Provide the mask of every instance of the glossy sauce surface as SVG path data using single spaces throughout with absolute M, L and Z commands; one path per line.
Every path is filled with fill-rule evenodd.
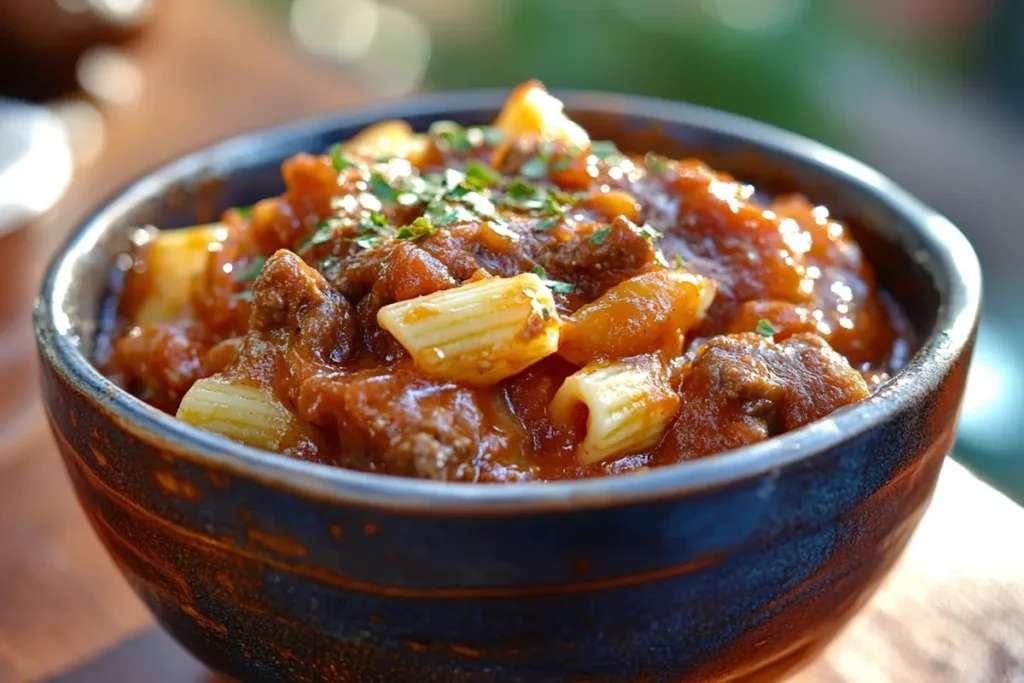
M 227 237 L 212 249 L 177 320 L 131 325 L 152 286 L 147 269 L 149 245 L 140 244 L 120 291 L 119 323 L 101 366 L 116 382 L 157 407 L 172 413 L 195 380 L 217 373 L 269 387 L 315 434 L 283 455 L 387 474 L 445 480 L 507 482 L 609 475 L 711 455 L 795 429 L 868 395 L 900 362 L 892 353 L 901 344 L 871 268 L 845 226 L 797 194 L 759 203 L 752 188 L 695 160 L 625 155 L 606 142 L 584 149 L 530 135 L 501 139 L 492 128 L 468 129 L 439 125 L 415 164 L 403 158 L 375 159 L 339 148 L 321 156 L 299 154 L 283 164 L 286 193 L 225 214 Z M 381 307 L 490 276 L 506 277 L 534 271 L 551 284 L 563 326 L 559 355 L 547 358 L 493 387 L 471 387 L 427 378 L 376 318 Z M 584 466 L 573 455 L 585 432 L 585 416 L 554 426 L 547 408 L 563 380 L 589 361 L 645 355 L 655 349 L 681 405 L 657 447 Z M 713 279 L 718 289 L 703 319 L 695 319 L 684 285 L 694 275 Z M 658 302 L 655 294 L 679 285 L 679 299 Z

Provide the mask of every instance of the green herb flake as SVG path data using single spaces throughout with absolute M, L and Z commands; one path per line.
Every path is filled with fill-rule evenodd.
M 346 158 L 343 144 L 335 144 L 330 148 L 329 155 L 334 169 L 340 173 L 346 169 L 356 165 L 353 162 Z
M 247 266 L 247 267 L 239 271 L 235 279 L 243 282 L 255 280 L 259 276 L 266 261 L 266 258 L 262 257 L 255 257 Z
M 620 154 L 620 153 L 616 145 L 610 141 L 596 141 L 591 141 L 590 153 L 602 160 L 606 160 L 610 157 Z
M 425 217 L 422 216 L 415 219 L 411 225 L 401 228 L 396 236 L 400 239 L 411 240 L 417 240 L 428 236 L 435 231 L 433 224 Z
M 566 154 L 558 158 L 555 162 L 550 165 L 551 172 L 556 173 L 566 170 L 572 165 L 574 158 Z
M 591 244 L 600 245 L 606 241 L 612 230 L 611 226 L 607 226 L 594 231 L 590 239 Z
M 569 294 L 573 292 L 573 285 L 569 283 L 550 279 L 545 269 L 538 264 L 531 269 L 531 272 L 543 280 L 544 284 L 554 292 L 562 294 Z
M 645 165 L 650 172 L 657 174 L 664 174 L 671 170 L 671 166 L 669 160 L 663 156 L 653 152 L 648 152 L 645 154 L 644 161 Z
M 436 137 L 442 144 L 438 146 L 459 155 L 464 155 L 470 153 L 474 146 L 466 129 L 457 123 L 450 121 L 438 121 L 431 125 L 429 132 L 431 136 Z
M 382 240 L 382 236 L 374 233 L 368 233 L 356 237 L 352 240 L 355 244 L 364 249 L 369 249 L 379 244 Z
M 558 216 L 554 216 L 540 220 L 535 226 L 534 231 L 541 232 L 549 230 L 559 224 L 561 220 L 561 216 L 559 214 Z
M 754 330 L 755 333 L 763 337 L 769 338 L 774 336 L 778 331 L 767 319 L 760 319 L 757 324 Z
M 493 187 L 499 184 L 499 175 L 492 169 L 477 161 L 473 160 L 468 162 L 465 177 L 465 181 L 478 189 Z
M 340 263 L 341 259 L 337 256 L 331 256 L 324 258 L 320 263 L 319 268 L 321 271 L 332 268 Z
M 506 190 L 506 194 L 510 197 L 515 198 L 520 198 L 531 197 L 536 193 L 536 189 L 527 183 L 519 179 L 517 179 L 511 183 Z
M 301 251 L 329 241 L 333 238 L 336 228 L 339 224 L 339 220 L 335 218 L 322 221 L 317 225 L 313 234 L 298 246 Z
M 445 198 L 453 200 L 462 200 L 467 195 L 475 191 L 467 184 L 463 183 L 458 185 L 446 193 Z
M 232 210 L 236 212 L 241 218 L 245 220 L 249 220 L 252 218 L 254 205 L 243 206 L 233 207 Z
M 245 301 L 249 302 L 253 301 L 253 293 L 251 289 L 247 289 L 230 295 L 232 300 L 241 301 Z
M 650 224 L 646 222 L 639 230 L 640 235 L 648 239 L 653 240 L 661 239 L 664 235 Z
M 505 138 L 504 132 L 499 129 L 492 126 L 483 126 L 482 130 L 484 141 L 488 146 L 494 147 L 502 143 Z
M 535 179 L 543 178 L 547 173 L 548 167 L 546 161 L 539 156 L 535 156 L 526 161 L 521 167 L 519 171 L 521 175 L 528 178 Z
M 484 195 L 477 192 L 469 192 L 462 197 L 462 201 L 469 205 L 476 213 L 482 216 L 493 216 L 496 210 L 494 204 Z
M 395 200 L 396 192 L 381 173 L 372 173 L 369 179 L 369 185 L 372 192 L 381 202 L 391 202 Z
M 675 269 L 682 270 L 686 268 L 684 259 L 680 256 L 674 256 L 674 265 Z
M 466 180 L 466 175 L 456 169 L 449 168 L 444 171 L 442 184 L 445 191 L 450 192 L 454 190 L 462 184 Z
M 550 313 L 547 307 L 542 307 L 540 313 L 542 320 L 546 321 L 550 321 Z

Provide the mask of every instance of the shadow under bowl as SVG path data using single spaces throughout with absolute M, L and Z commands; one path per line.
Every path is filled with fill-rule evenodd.
M 904 547 L 926 506 L 944 457 L 951 448 L 978 316 L 981 274 L 971 247 L 957 229 L 874 171 L 820 144 L 734 116 L 661 100 L 589 93 L 563 93 L 569 113 L 596 137 L 614 139 L 624 150 L 695 156 L 771 192 L 799 190 L 851 224 L 884 286 L 906 312 L 921 342 L 909 366 L 868 399 L 794 432 L 730 453 L 626 477 L 508 486 L 424 482 L 329 468 L 257 451 L 183 425 L 119 390 L 90 365 L 112 265 L 134 225 L 183 226 L 214 219 L 223 209 L 281 192 L 279 162 L 299 151 L 320 151 L 382 118 L 405 118 L 421 131 L 437 118 L 479 124 L 492 120 L 506 93 L 488 91 L 442 94 L 364 109 L 233 139 L 182 158 L 144 177 L 111 200 L 81 227 L 55 258 L 37 303 L 35 318 L 45 397 L 54 433 L 81 504 L 122 572 L 166 629 L 209 666 L 243 680 L 528 683 L 771 680 L 793 669 L 822 648 L 874 589 Z

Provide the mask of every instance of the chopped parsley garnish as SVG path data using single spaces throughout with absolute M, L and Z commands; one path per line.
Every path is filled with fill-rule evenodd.
M 401 228 L 397 234 L 398 239 L 415 240 L 423 238 L 433 233 L 435 228 L 427 218 L 421 216 L 415 219 L 411 225 Z
M 561 216 L 553 216 L 540 220 L 535 226 L 535 231 L 540 232 L 546 231 L 554 227 L 559 224 L 562 218 Z
M 466 175 L 456 169 L 449 168 L 444 171 L 442 185 L 444 191 L 449 193 L 454 191 L 466 180 Z
M 612 230 L 611 226 L 607 226 L 594 231 L 589 241 L 593 244 L 598 245 L 604 244 Z
M 247 266 L 247 267 L 239 272 L 236 277 L 236 280 L 244 282 L 247 281 L 252 281 L 258 277 L 267 259 L 263 257 L 255 257 Z
M 299 249 L 303 250 L 330 241 L 334 236 L 335 230 L 342 223 L 342 219 L 336 217 L 325 220 L 316 225 L 315 231 L 311 236 L 299 245 Z
M 353 162 L 346 158 L 344 151 L 344 146 L 341 144 L 335 144 L 330 149 L 329 154 L 333 166 L 339 173 L 344 170 L 355 165 Z
M 361 234 L 353 239 L 353 242 L 364 249 L 369 249 L 375 246 L 381 242 L 384 236 L 372 232 Z
M 682 257 L 678 255 L 674 257 L 674 265 L 675 269 L 685 269 L 685 262 Z
M 649 171 L 658 174 L 663 174 L 669 171 L 671 168 L 669 161 L 666 157 L 653 152 L 646 152 L 644 159 L 644 163 Z
M 546 321 L 550 321 L 550 313 L 547 307 L 542 307 L 540 313 L 542 320 Z
M 341 259 L 337 256 L 332 255 L 325 258 L 321 261 L 319 266 L 320 270 L 331 268 L 340 263 Z
M 439 140 L 441 148 L 459 155 L 464 155 L 470 153 L 474 146 L 466 128 L 452 121 L 437 121 L 429 128 L 429 134 Z
M 505 203 L 513 208 L 526 209 L 539 209 L 544 207 L 547 203 L 546 196 L 546 192 L 527 183 L 517 178 L 515 181 L 506 188 L 505 199 Z
M 465 177 L 465 182 L 469 183 L 477 189 L 482 189 L 490 187 L 494 187 L 498 185 L 500 178 L 499 174 L 492 169 L 475 160 L 471 160 L 467 165 Z
M 535 156 L 526 161 L 519 169 L 520 174 L 527 178 L 536 179 L 542 178 L 547 174 L 548 168 L 547 162 L 539 156 Z
M 238 213 L 240 217 L 246 220 L 251 219 L 253 212 L 253 205 L 243 206 L 233 207 L 233 210 Z
M 253 299 L 253 293 L 251 289 L 248 289 L 235 293 L 231 295 L 231 299 L 239 301 L 247 301 L 251 302 Z
M 498 145 L 503 142 L 505 136 L 504 132 L 499 129 L 492 126 L 485 126 L 481 129 L 483 134 L 484 142 L 488 145 L 493 147 Z
M 640 234 L 647 239 L 654 240 L 662 238 L 664 235 L 649 223 L 645 223 L 639 230 Z
M 569 294 L 573 292 L 573 285 L 569 283 L 550 279 L 545 269 L 538 264 L 534 266 L 531 272 L 541 278 L 546 286 L 556 293 L 565 294 Z
M 359 219 L 358 225 L 360 230 L 359 234 L 352 241 L 364 249 L 368 249 L 378 244 L 393 233 L 393 228 L 388 223 L 386 217 L 379 213 L 372 211 L 362 215 Z
M 372 173 L 368 181 L 371 190 L 381 202 L 390 202 L 395 201 L 396 192 L 391 186 L 383 175 L 379 173 Z
M 489 199 L 479 192 L 469 192 L 461 197 L 462 201 L 471 207 L 479 215 L 487 217 L 494 217 L 496 209 L 493 203 Z
M 615 143 L 608 141 L 592 141 L 590 150 L 592 154 L 602 160 L 606 160 L 610 157 L 620 154 L 620 153 Z
M 574 159 L 572 155 L 565 154 L 554 162 L 550 164 L 550 171 L 555 173 L 563 171 L 570 167 Z
M 432 202 L 428 206 L 425 212 L 424 216 L 436 226 L 439 227 L 451 224 L 457 222 L 465 222 L 474 220 L 476 216 L 472 211 L 459 204 L 451 204 L 444 202 L 443 198 Z
M 505 189 L 505 193 L 501 201 L 505 206 L 521 210 L 539 211 L 544 214 L 563 216 L 578 200 L 570 194 L 556 190 L 549 190 L 531 185 L 517 178 Z
M 766 338 L 774 336 L 777 332 L 777 330 L 767 319 L 760 319 L 755 327 L 754 332 L 759 335 Z

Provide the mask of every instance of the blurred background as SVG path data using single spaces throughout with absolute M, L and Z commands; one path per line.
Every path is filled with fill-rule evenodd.
M 141 171 L 188 149 L 235 132 L 378 99 L 426 90 L 511 85 L 535 76 L 547 84 L 647 94 L 690 101 L 747 115 L 824 141 L 869 162 L 950 217 L 972 238 L 986 269 L 986 309 L 956 456 L 988 480 L 1024 502 L 1024 449 L 1020 445 L 1024 408 L 1024 365 L 1017 340 L 1024 338 L 1024 233 L 1017 222 L 1024 181 L 1024 3 L 1019 0 L 5 0 L 0 32 L 0 213 L 0 275 L 9 295 L 0 301 L 0 385 L 20 388 L 0 398 L 0 434 L 13 439 L 20 417 L 30 413 L 35 386 L 27 312 L 44 262 L 64 234 L 102 198 Z

